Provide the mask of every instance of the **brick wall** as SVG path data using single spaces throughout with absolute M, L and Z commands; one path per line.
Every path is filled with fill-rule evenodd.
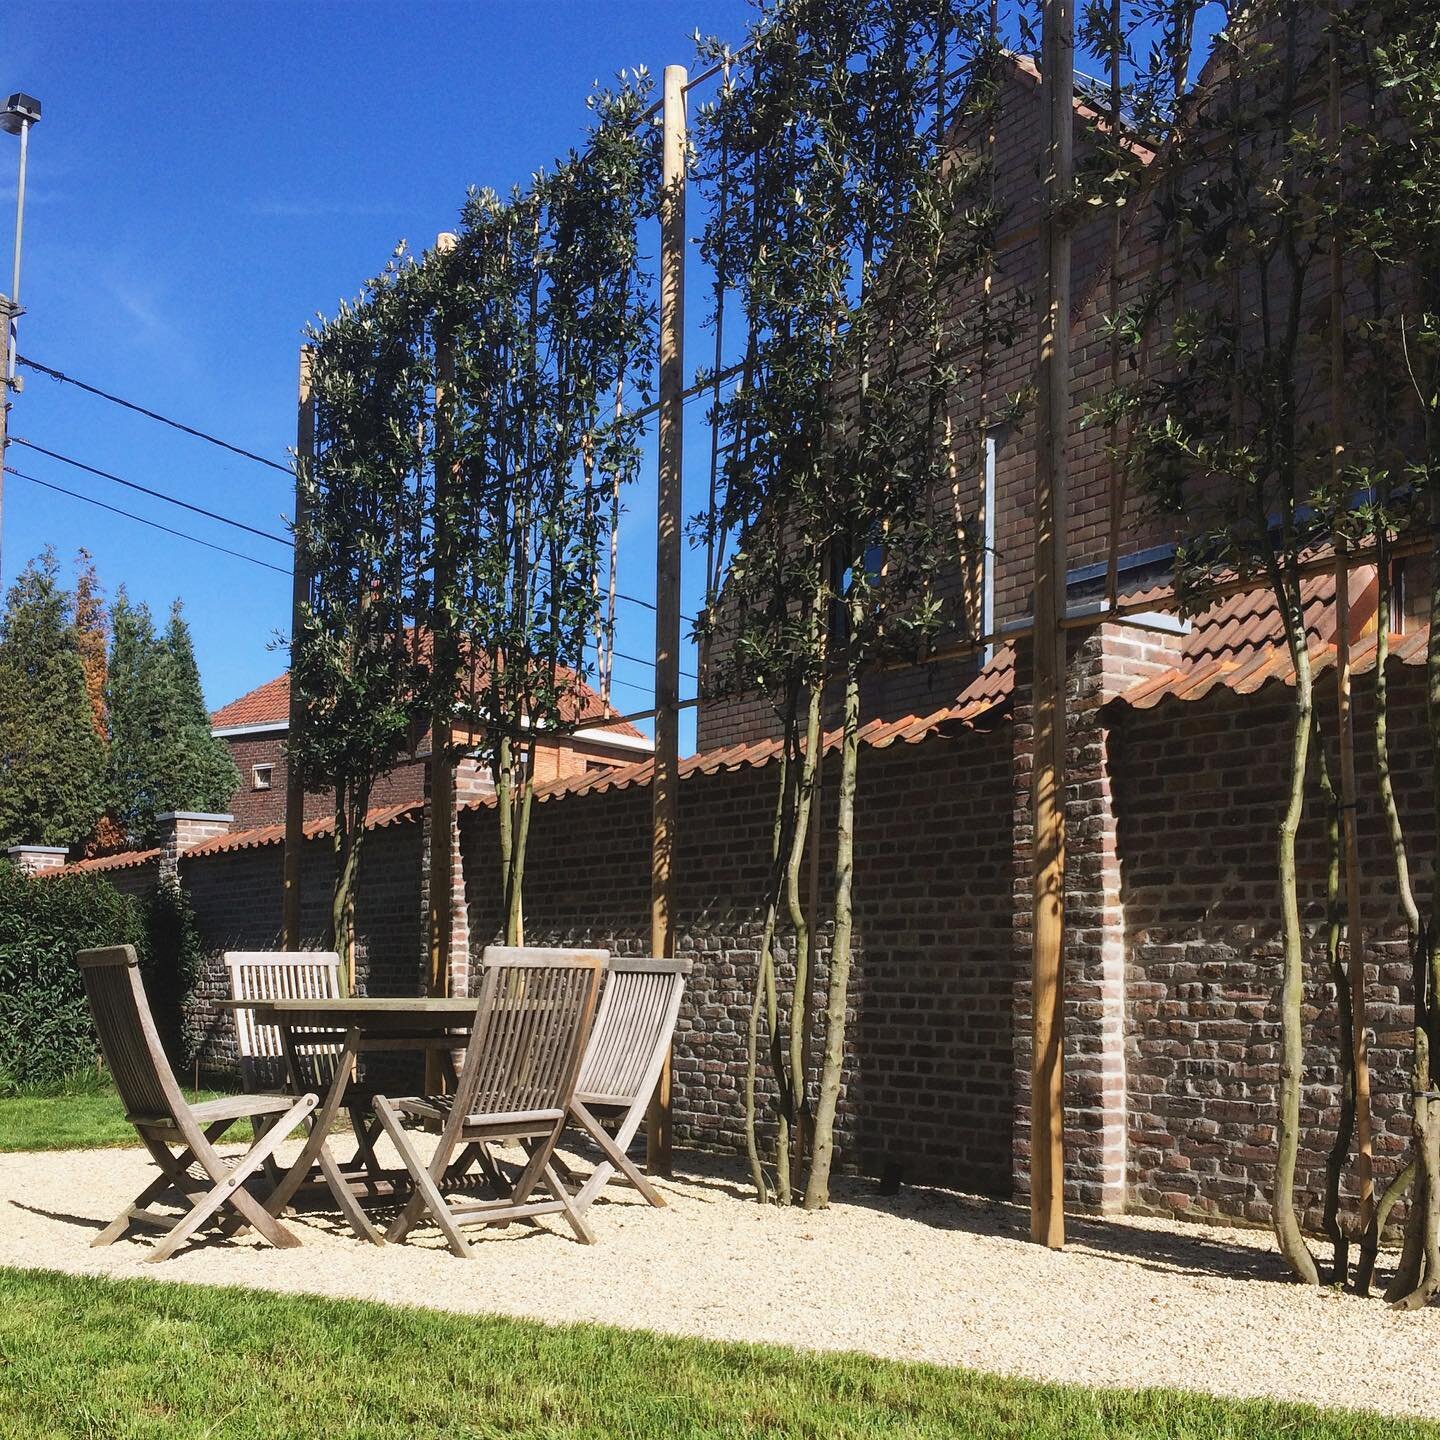
M 207 1003 L 229 994 L 222 958 L 224 950 L 279 949 L 284 847 L 269 845 L 180 858 L 180 873 L 206 944 L 208 960 L 199 990 L 199 1014 L 206 1038 L 202 1055 L 203 1068 L 218 1076 L 234 1076 L 237 1068 L 233 1025 L 227 1013 Z M 419 904 L 419 825 L 403 823 L 371 831 L 366 837 L 357 896 L 357 981 L 361 994 L 396 995 L 418 994 L 418 959 L 422 936 Z M 326 931 L 333 875 L 333 854 L 328 837 L 306 843 L 302 879 L 302 935 L 305 948 L 320 948 Z
M 1173 639 L 1112 623 L 1073 646 L 1069 700 L 1066 1197 L 1072 1204 L 1266 1220 L 1277 1076 L 1279 944 L 1273 846 L 1286 762 L 1288 695 L 1278 684 L 1244 697 L 1218 686 L 1206 699 L 1134 710 L 1113 698 L 1172 657 Z M 1028 1182 L 1029 714 L 1022 652 L 1013 721 L 862 753 L 856 863 L 856 955 L 850 1053 L 840 1118 L 842 1163 L 873 1174 L 893 1164 L 909 1179 L 1022 1195 Z M 739 1146 L 746 1026 L 766 881 L 775 768 L 696 773 L 681 786 L 677 948 L 697 965 L 676 1043 L 675 1119 L 680 1143 L 729 1149 Z M 650 790 L 631 785 L 536 804 L 526 873 L 526 937 L 534 943 L 602 944 L 626 954 L 648 947 Z M 1407 1141 L 1408 961 L 1397 921 L 1384 829 L 1368 783 L 1368 682 L 1358 684 L 1365 906 L 1379 1175 L 1392 1174 Z M 423 939 L 419 876 L 421 826 L 409 821 L 368 835 L 358 914 L 362 983 L 369 993 L 415 993 Z M 275 845 L 179 858 L 213 961 L 204 995 L 223 994 L 218 952 L 278 944 L 282 848 Z M 1307 1059 L 1299 1185 L 1306 1224 L 1316 1225 L 1325 1154 L 1336 1113 L 1333 1006 L 1319 943 L 1326 854 L 1316 795 L 1299 850 L 1305 920 L 1312 929 L 1308 997 L 1313 1043 Z M 1393 757 L 1416 876 L 1426 876 L 1435 838 L 1425 803 L 1422 675 L 1393 667 Z M 483 807 L 462 814 L 460 832 L 472 958 L 500 925 L 495 812 Z M 304 928 L 312 944 L 323 934 L 331 871 L 329 843 L 307 845 Z M 836 759 L 827 761 L 821 876 L 830 875 Z M 211 1009 L 210 1063 L 233 1061 L 228 1022 Z M 154 884 L 154 863 L 110 874 L 127 891 Z M 816 997 L 822 1004 L 829 930 L 821 929 Z M 1333 707 L 1333 690 L 1322 676 L 1316 703 Z
M 1001 729 L 864 752 L 856 843 L 856 964 L 852 1050 L 841 1114 L 843 1162 L 872 1171 L 892 1162 L 913 1178 L 995 1191 L 1007 1188 L 1012 1107 L 1008 732 Z M 681 787 L 677 949 L 696 965 L 680 1027 L 675 1066 L 675 1125 L 680 1143 L 734 1148 L 740 1143 L 746 1024 L 761 922 L 776 771 L 771 768 L 692 776 Z M 648 948 L 650 790 L 633 787 L 538 804 L 532 817 L 526 881 L 526 936 L 531 943 L 600 944 L 628 954 Z M 494 811 L 466 812 L 462 829 L 473 943 L 477 950 L 496 937 L 500 924 Z M 822 874 L 828 874 L 835 788 L 833 756 L 829 765 Z M 822 1004 L 829 942 L 821 936 L 817 996 Z
M 1278 1069 L 1279 1019 L 1275 1001 L 1281 965 L 1274 845 L 1287 765 L 1288 693 L 1276 684 L 1247 697 L 1219 688 L 1203 700 L 1117 715 L 1112 772 L 1117 798 L 1130 1001 L 1126 1047 L 1130 1201 L 1134 1207 L 1268 1221 Z M 1408 1138 L 1409 963 L 1396 903 L 1388 842 L 1376 807 L 1369 746 L 1368 679 L 1358 678 L 1356 720 L 1364 915 L 1367 937 L 1377 1169 L 1381 1182 L 1394 1171 Z M 1307 1051 L 1297 1188 L 1307 1227 L 1318 1227 L 1325 1157 L 1336 1116 L 1335 1015 L 1319 931 L 1323 923 L 1326 853 L 1319 798 L 1312 788 L 1297 852 L 1303 915 L 1312 937 L 1307 957 L 1307 1016 L 1312 1044 Z M 1424 799 L 1428 788 L 1420 671 L 1392 668 L 1391 748 L 1397 789 L 1422 897 L 1435 833 Z M 1324 676 L 1317 685 L 1316 706 L 1333 715 L 1334 685 Z

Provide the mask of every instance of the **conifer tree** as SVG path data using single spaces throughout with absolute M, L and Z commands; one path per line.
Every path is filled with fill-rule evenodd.
M 86 689 L 96 730 L 103 744 L 108 740 L 104 694 L 107 661 L 108 621 L 98 574 L 91 555 L 82 547 L 75 556 L 76 585 L 74 596 L 74 623 L 77 649 L 84 669 Z
M 69 844 L 87 837 L 101 814 L 104 798 L 104 753 L 86 691 L 85 672 L 77 642 L 73 597 L 61 586 L 54 551 L 49 549 L 27 566 L 9 592 L 0 633 L 0 843 Z
M 227 810 L 240 780 L 225 743 L 213 737 L 190 632 L 180 600 L 174 600 L 163 642 L 163 669 L 168 679 L 171 759 L 170 778 L 176 798 L 175 808 L 211 812 Z
M 107 713 L 110 735 L 109 784 L 111 812 L 133 844 L 154 840 L 158 816 L 172 810 L 217 810 L 228 804 L 238 782 L 232 762 L 210 734 L 192 643 L 177 601 L 164 637 L 157 635 L 148 606 L 132 604 L 121 587 L 111 614 L 113 638 L 106 683 Z

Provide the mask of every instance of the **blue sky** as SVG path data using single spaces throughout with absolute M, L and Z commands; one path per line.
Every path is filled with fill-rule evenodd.
M 511 0 L 303 5 L 260 0 L 224 4 L 7 0 L 0 7 L 0 96 L 21 89 L 41 98 L 45 116 L 31 137 L 20 353 L 283 462 L 293 441 L 296 352 L 304 324 L 378 270 L 401 237 L 420 249 L 455 222 L 468 185 L 510 186 L 582 136 L 590 85 L 625 66 L 692 62 L 694 29 L 739 40 L 750 17 L 744 0 Z M 6 476 L 3 540 L 4 584 L 48 542 L 66 559 L 82 544 L 92 552 L 108 591 L 121 584 L 160 614 L 180 595 L 193 628 L 208 700 L 218 706 L 273 675 L 284 663 L 269 647 L 288 623 L 289 579 Z M 285 476 L 176 433 L 39 375 L 29 374 L 11 412 L 11 434 L 281 535 L 292 499 Z M 285 566 L 286 551 L 12 446 L 8 463 L 26 473 Z M 644 597 L 653 593 L 652 473 L 648 470 L 625 523 L 621 587 Z M 8 286 L 17 142 L 0 134 L 0 289 Z M 620 650 L 651 654 L 654 618 L 635 606 L 621 606 Z M 615 701 L 626 709 L 649 705 L 649 670 L 620 661 Z M 695 405 L 686 513 L 703 506 L 702 408 Z M 702 563 L 687 552 L 687 613 L 694 614 Z M 698 333 L 687 363 L 704 361 Z

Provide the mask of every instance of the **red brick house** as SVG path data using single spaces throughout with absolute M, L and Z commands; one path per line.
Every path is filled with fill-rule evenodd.
M 289 678 L 287 671 L 212 713 L 212 733 L 227 743 L 241 780 L 229 809 L 239 830 L 284 824 L 286 777 L 285 738 L 288 730 Z M 535 773 L 538 782 L 645 760 L 653 751 L 652 741 L 634 726 L 618 719 L 597 693 L 582 685 L 567 717 L 578 728 L 562 736 L 541 739 L 536 748 Z M 371 805 L 380 808 L 423 801 L 430 745 L 427 732 L 414 755 L 405 759 L 376 784 Z M 472 795 L 490 789 L 490 778 L 478 761 L 467 757 L 458 768 L 457 792 Z M 330 817 L 334 798 L 326 792 L 306 796 L 306 821 Z

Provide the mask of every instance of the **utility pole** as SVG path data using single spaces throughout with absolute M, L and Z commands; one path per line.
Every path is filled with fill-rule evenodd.
M 3 542 L 3 523 L 5 471 L 8 442 L 8 417 L 11 404 L 12 381 L 10 373 L 12 311 L 14 302 L 0 294 L 0 320 L 4 321 L 0 336 L 0 542 Z M 0 559 L 3 559 L 3 548 L 0 548 Z
M 675 949 L 674 878 L 678 807 L 678 762 L 684 362 L 683 357 L 687 159 L 685 66 L 671 65 L 664 69 L 662 113 L 663 135 L 660 259 L 658 458 L 655 672 L 655 736 L 652 829 L 651 950 L 655 957 L 672 957 Z M 647 1166 L 652 1174 L 671 1174 L 671 1060 L 667 1056 L 647 1116 Z
M 313 349 L 307 345 L 300 348 L 298 393 L 294 538 L 287 745 L 292 747 L 301 722 L 301 708 L 294 668 L 295 647 L 303 624 L 303 609 L 309 598 L 308 574 L 304 562 L 305 532 L 308 521 L 306 487 L 314 461 L 315 428 L 312 383 Z M 292 753 L 286 756 L 286 822 L 283 863 L 282 948 L 288 952 L 301 949 L 301 914 L 305 787 Z
M 1064 1066 L 1063 1061 L 1065 840 L 1066 638 L 1062 623 L 1066 606 L 1066 492 L 1070 389 L 1071 222 L 1067 213 L 1073 181 L 1074 33 L 1073 0 L 1044 0 L 1042 82 L 1048 120 L 1041 242 L 1044 277 L 1041 296 L 1034 552 L 1032 827 L 1032 1038 L 1030 1166 L 1032 1239 L 1055 1250 L 1064 1246 Z
M 4 312 L 4 339 L 0 343 L 0 541 L 3 541 L 3 505 L 5 466 L 8 441 L 8 413 L 12 394 L 21 391 L 22 383 L 17 374 L 18 356 L 18 319 L 22 312 L 20 298 L 22 245 L 27 173 L 29 131 L 41 118 L 42 108 L 38 99 L 22 92 L 9 95 L 0 117 L 0 130 L 19 137 L 19 161 L 14 235 L 11 291 L 9 297 L 0 296 L 0 311 Z

